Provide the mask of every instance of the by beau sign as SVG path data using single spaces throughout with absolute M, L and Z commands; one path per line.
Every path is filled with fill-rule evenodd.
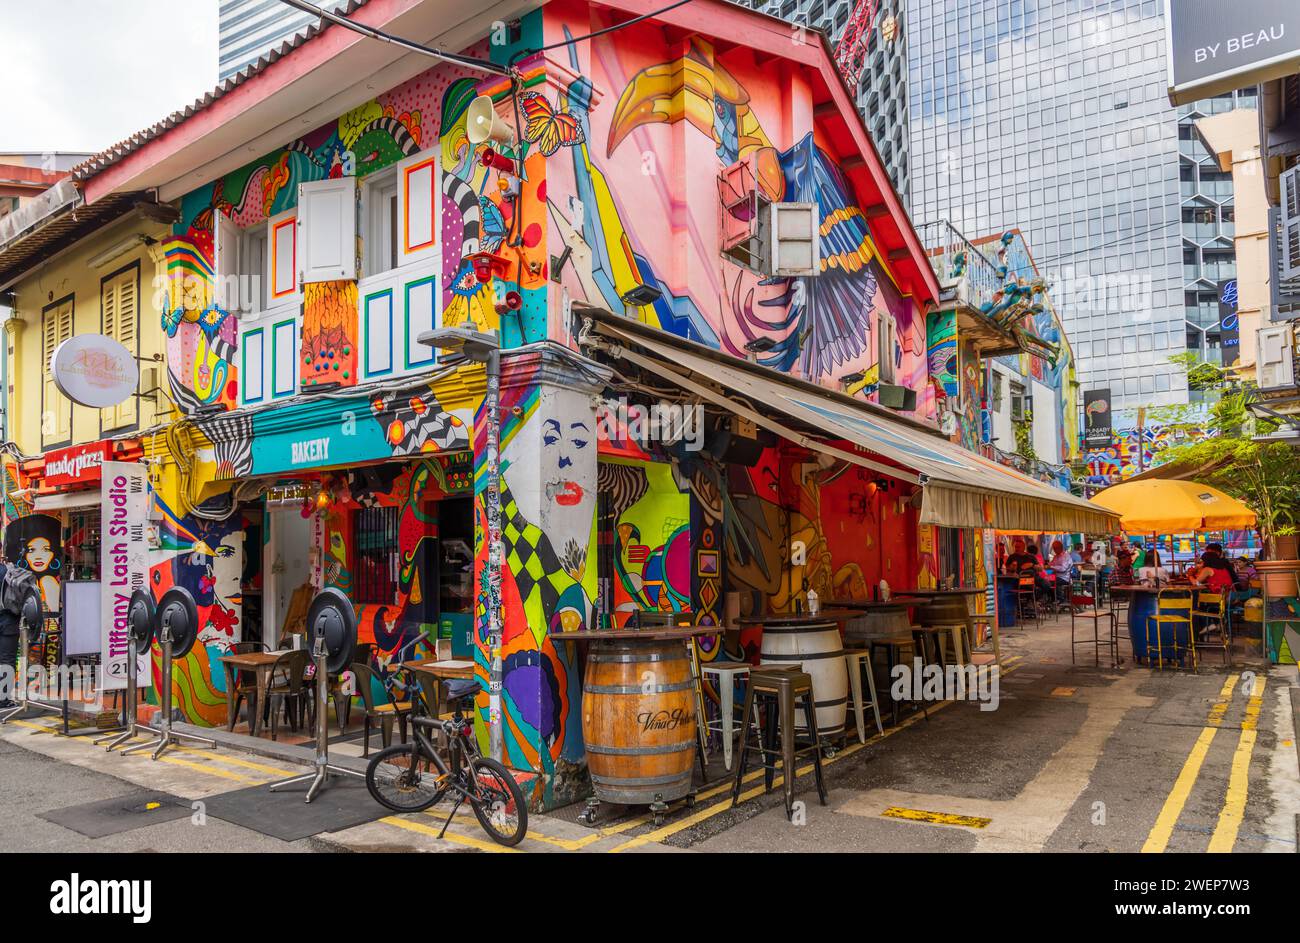
M 103 462 L 109 458 L 109 444 L 106 440 L 79 446 L 51 451 L 46 454 L 44 481 L 46 487 L 80 486 L 98 483 L 101 479 Z
M 139 370 L 135 356 L 116 340 L 100 334 L 86 334 L 72 337 L 58 346 L 52 355 L 50 367 L 53 380 L 60 391 L 75 403 L 94 408 L 104 408 L 118 405 L 136 392 L 139 381 Z
M 1300 2 L 1289 0 L 1166 0 L 1166 25 L 1170 100 L 1176 105 L 1287 75 L 1300 70 Z

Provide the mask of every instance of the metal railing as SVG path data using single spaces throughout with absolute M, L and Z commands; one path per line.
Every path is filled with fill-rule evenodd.
M 957 300 L 977 310 L 994 302 L 994 295 L 1001 289 L 1003 280 L 998 277 L 998 267 L 947 220 L 937 220 L 918 225 L 917 230 L 942 289 L 955 292 Z

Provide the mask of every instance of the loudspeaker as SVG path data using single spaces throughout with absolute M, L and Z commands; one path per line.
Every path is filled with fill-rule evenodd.
M 501 143 L 511 143 L 513 139 L 513 132 L 497 113 L 490 95 L 479 95 L 470 103 L 466 116 L 466 129 L 469 142 L 475 146 L 490 141 Z
M 135 643 L 137 652 L 142 653 L 147 650 L 153 638 L 157 622 L 157 608 L 150 592 L 146 590 L 136 590 L 131 596 L 128 608 L 127 619 L 128 634 Z
M 157 606 L 154 630 L 156 636 L 161 638 L 164 629 L 170 626 L 172 643 L 171 652 L 173 660 L 181 659 L 188 654 L 197 638 L 199 628 L 197 606 L 192 594 L 184 587 L 174 586 L 163 595 Z
M 333 587 L 327 587 L 319 592 L 310 605 L 307 620 L 308 637 L 313 647 L 317 637 L 323 637 L 327 656 L 326 668 L 329 673 L 335 674 L 347 667 L 351 662 L 357 639 L 357 619 L 351 602 L 345 594 Z
M 38 590 L 33 587 L 25 593 L 20 608 L 20 620 L 25 622 L 32 638 L 43 630 L 45 614 L 41 599 Z

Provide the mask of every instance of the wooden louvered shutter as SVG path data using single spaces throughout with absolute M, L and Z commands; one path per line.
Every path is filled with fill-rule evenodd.
M 42 366 L 43 388 L 41 427 L 43 444 L 63 443 L 71 439 L 72 404 L 55 385 L 51 366 L 54 352 L 60 344 L 72 337 L 73 305 L 71 300 L 44 311 L 42 322 Z
M 101 291 L 101 302 L 103 333 L 117 341 L 133 354 L 138 353 L 138 290 L 139 268 L 134 266 L 109 281 L 104 282 Z M 136 397 L 129 397 L 120 404 L 102 410 L 102 421 L 104 429 L 116 429 L 132 425 L 139 419 Z

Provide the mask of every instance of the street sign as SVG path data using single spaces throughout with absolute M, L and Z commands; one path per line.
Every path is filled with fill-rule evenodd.
M 85 334 L 72 337 L 57 346 L 51 357 L 50 369 L 54 381 L 59 390 L 75 403 L 94 408 L 105 408 L 118 405 L 136 392 L 139 381 L 139 369 L 134 355 L 116 340 L 100 334 Z

